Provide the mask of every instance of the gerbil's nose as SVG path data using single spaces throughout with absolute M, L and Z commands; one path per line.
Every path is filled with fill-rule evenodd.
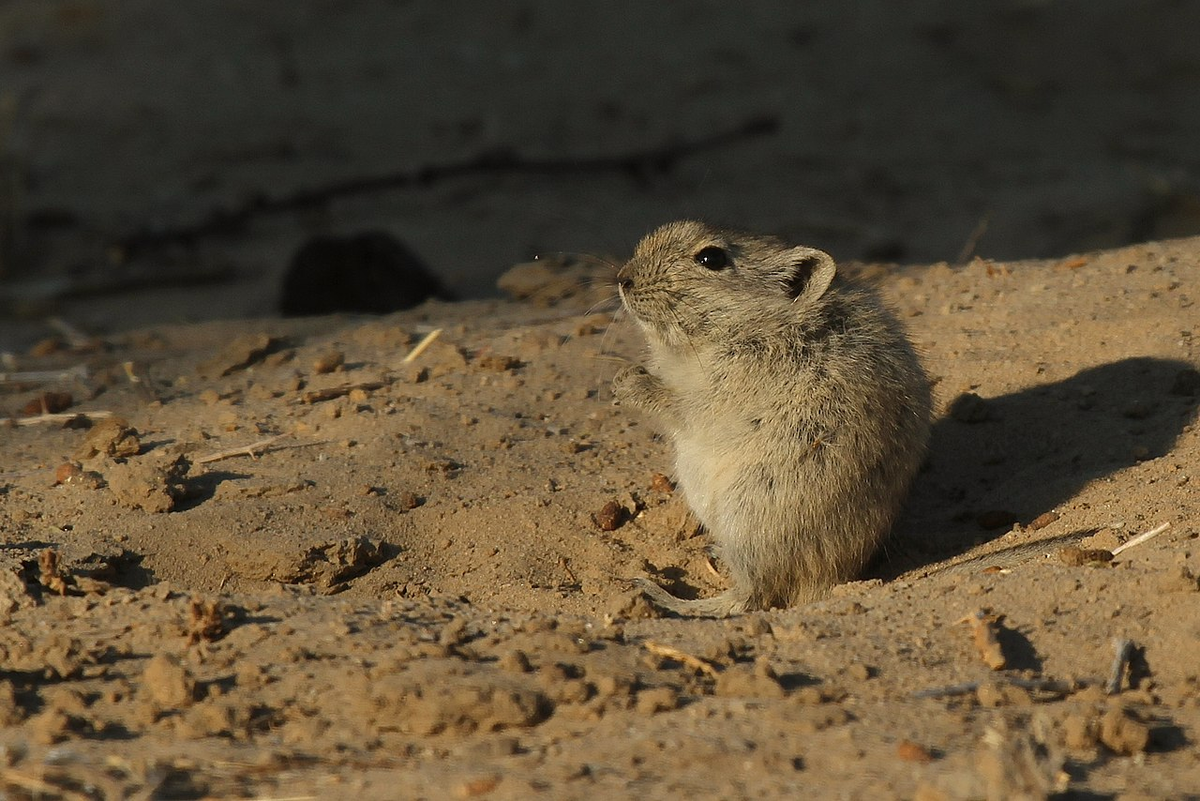
M 624 291 L 627 291 L 633 288 L 634 282 L 632 278 L 627 274 L 625 269 L 619 270 L 616 277 L 619 288 Z

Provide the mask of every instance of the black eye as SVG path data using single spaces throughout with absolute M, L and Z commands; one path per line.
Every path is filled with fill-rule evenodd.
M 727 252 L 720 247 L 710 246 L 702 249 L 694 255 L 695 261 L 702 266 L 711 270 L 720 270 L 729 265 L 729 258 Z

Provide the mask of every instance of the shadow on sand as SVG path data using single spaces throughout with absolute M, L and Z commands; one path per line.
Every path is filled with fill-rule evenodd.
M 970 423 L 946 415 L 935 424 L 927 466 L 919 475 L 893 536 L 867 572 L 867 576 L 891 579 L 906 571 L 953 557 L 1007 532 L 1014 521 L 1026 524 L 1076 495 L 1088 483 L 1102 479 L 1141 460 L 1167 455 L 1185 426 L 1196 418 L 1197 408 L 1190 372 L 1195 370 L 1186 362 L 1138 357 L 1087 369 L 1065 380 L 986 400 L 969 418 L 982 418 Z

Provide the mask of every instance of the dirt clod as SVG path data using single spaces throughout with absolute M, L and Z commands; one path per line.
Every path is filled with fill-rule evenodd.
M 345 355 L 343 351 L 339 349 L 329 349 L 321 352 L 314 358 L 313 365 L 313 370 L 315 374 L 322 375 L 332 373 L 342 368 L 345 363 Z
M 74 455 L 77 460 L 84 461 L 100 456 L 120 459 L 134 456 L 140 453 L 141 445 L 138 432 L 123 418 L 114 416 L 102 419 L 93 425 Z
M 203 376 L 224 377 L 238 371 L 243 370 L 261 361 L 270 353 L 282 345 L 282 341 L 265 333 L 256 333 L 238 337 L 231 341 L 217 354 L 201 364 L 199 370 Z
M 910 740 L 903 740 L 896 746 L 896 754 L 899 759 L 909 762 L 914 762 L 920 764 L 926 764 L 933 761 L 933 756 L 927 748 Z
M 175 709 L 190 706 L 195 701 L 196 691 L 196 683 L 189 670 L 174 656 L 160 652 L 150 659 L 143 671 L 141 685 L 151 702 L 161 709 Z
M 164 513 L 174 510 L 177 502 L 186 495 L 185 481 L 191 466 L 189 460 L 181 455 L 160 457 L 147 457 L 111 466 L 104 476 L 113 493 L 121 503 L 129 507 L 152 513 Z
M 1112 708 L 1101 718 L 1099 728 L 1099 739 L 1109 749 L 1117 754 L 1130 755 L 1145 751 L 1150 741 L 1150 728 L 1123 709 Z

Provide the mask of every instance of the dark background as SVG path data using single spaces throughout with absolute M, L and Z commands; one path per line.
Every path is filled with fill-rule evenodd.
M 294 250 L 313 234 L 383 228 L 406 242 L 462 297 L 492 295 L 497 274 L 536 254 L 567 250 L 622 258 L 646 229 L 688 215 L 780 233 L 850 259 L 916 262 L 1045 257 L 1200 231 L 1200 3 L 1179 0 L 1046 2 L 686 2 L 638 3 L 421 1 L 131 2 L 11 0 L 0 5 L 0 292 L 0 349 L 33 335 L 21 325 L 55 311 L 90 329 L 273 313 L 281 274 Z M 758 121 L 770 130 L 713 144 L 711 138 Z M 438 172 L 484 156 L 500 169 Z M 311 202 L 271 205 L 312 189 Z M 329 191 L 366 178 L 355 195 Z M 629 159 L 650 150 L 677 158 Z

